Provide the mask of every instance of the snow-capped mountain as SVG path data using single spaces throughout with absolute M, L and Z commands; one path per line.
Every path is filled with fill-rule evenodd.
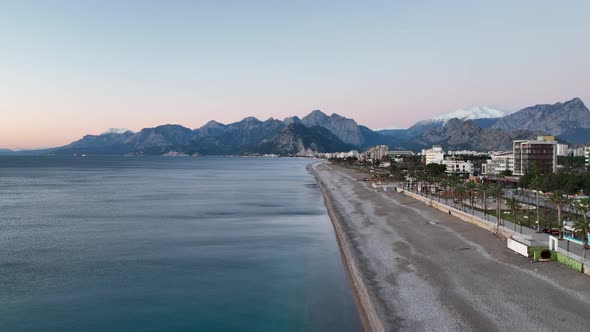
M 464 109 L 460 109 L 433 117 L 430 121 L 435 122 L 446 122 L 451 119 L 456 118 L 463 120 L 472 120 L 486 118 L 499 118 L 507 115 L 513 113 L 510 111 L 501 110 L 485 106 L 476 107 Z
M 418 122 L 406 130 L 390 130 L 380 131 L 380 133 L 387 135 L 409 139 L 420 135 L 429 129 L 442 127 L 450 120 L 456 118 L 463 121 L 470 120 L 479 120 L 478 126 L 486 127 L 490 126 L 483 124 L 505 116 L 512 113 L 511 111 L 506 111 L 484 106 L 476 107 L 460 109 L 447 113 L 441 114 L 427 120 L 423 120 Z
M 128 132 L 132 133 L 134 132 L 130 130 L 125 128 L 111 128 L 105 131 L 106 132 L 101 133 L 101 135 L 112 134 L 123 134 Z

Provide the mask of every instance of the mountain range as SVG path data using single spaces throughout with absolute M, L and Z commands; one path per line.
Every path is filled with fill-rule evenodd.
M 410 128 L 404 129 L 374 131 L 350 119 L 337 114 L 327 115 L 317 109 L 301 119 L 295 116 L 280 120 L 271 118 L 265 121 L 250 117 L 227 125 L 212 120 L 197 130 L 169 124 L 151 128 L 146 128 L 136 133 L 125 129 L 111 129 L 99 135 L 88 135 L 70 144 L 52 149 L 20 152 L 31 154 L 35 153 L 64 155 L 87 154 L 182 155 L 264 154 L 269 153 L 285 155 L 307 155 L 317 152 L 332 152 L 356 149 L 361 151 L 375 145 L 386 144 L 392 149 L 418 150 L 436 144 L 442 145 L 445 149 L 464 149 L 484 151 L 510 149 L 514 139 L 531 139 L 542 133 L 556 135 L 560 140 L 573 144 L 590 143 L 590 111 L 578 97 L 569 101 L 548 105 L 535 105 L 512 113 L 491 108 L 483 107 L 456 111 L 419 122 Z M 15 153 L 8 150 L 0 150 L 0 154 Z

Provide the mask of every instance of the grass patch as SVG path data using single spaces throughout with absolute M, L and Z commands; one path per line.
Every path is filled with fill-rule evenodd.
M 582 272 L 582 263 L 576 261 L 560 253 L 555 252 L 556 256 L 556 261 L 563 265 L 573 269 L 579 272 Z
M 536 262 L 541 256 L 541 251 L 548 249 L 548 246 L 529 246 L 528 249 L 528 253 L 529 257 L 532 257 Z

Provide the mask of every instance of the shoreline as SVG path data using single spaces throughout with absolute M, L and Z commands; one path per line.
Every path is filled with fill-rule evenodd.
M 325 206 L 333 226 L 336 239 L 339 250 L 351 287 L 354 299 L 365 330 L 368 331 L 385 331 L 385 327 L 382 320 L 379 317 L 373 301 L 369 295 L 368 288 L 357 264 L 351 249 L 351 245 L 343 229 L 343 226 L 334 209 L 332 197 L 330 197 L 329 191 L 324 185 L 320 175 L 314 167 L 323 163 L 319 161 L 310 164 L 309 169 L 314 176 L 322 194 L 323 200 Z

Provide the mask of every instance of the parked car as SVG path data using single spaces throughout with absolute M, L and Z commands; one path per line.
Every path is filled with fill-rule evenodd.
M 544 228 L 542 231 L 545 233 L 557 236 L 559 235 L 559 230 L 555 228 Z

